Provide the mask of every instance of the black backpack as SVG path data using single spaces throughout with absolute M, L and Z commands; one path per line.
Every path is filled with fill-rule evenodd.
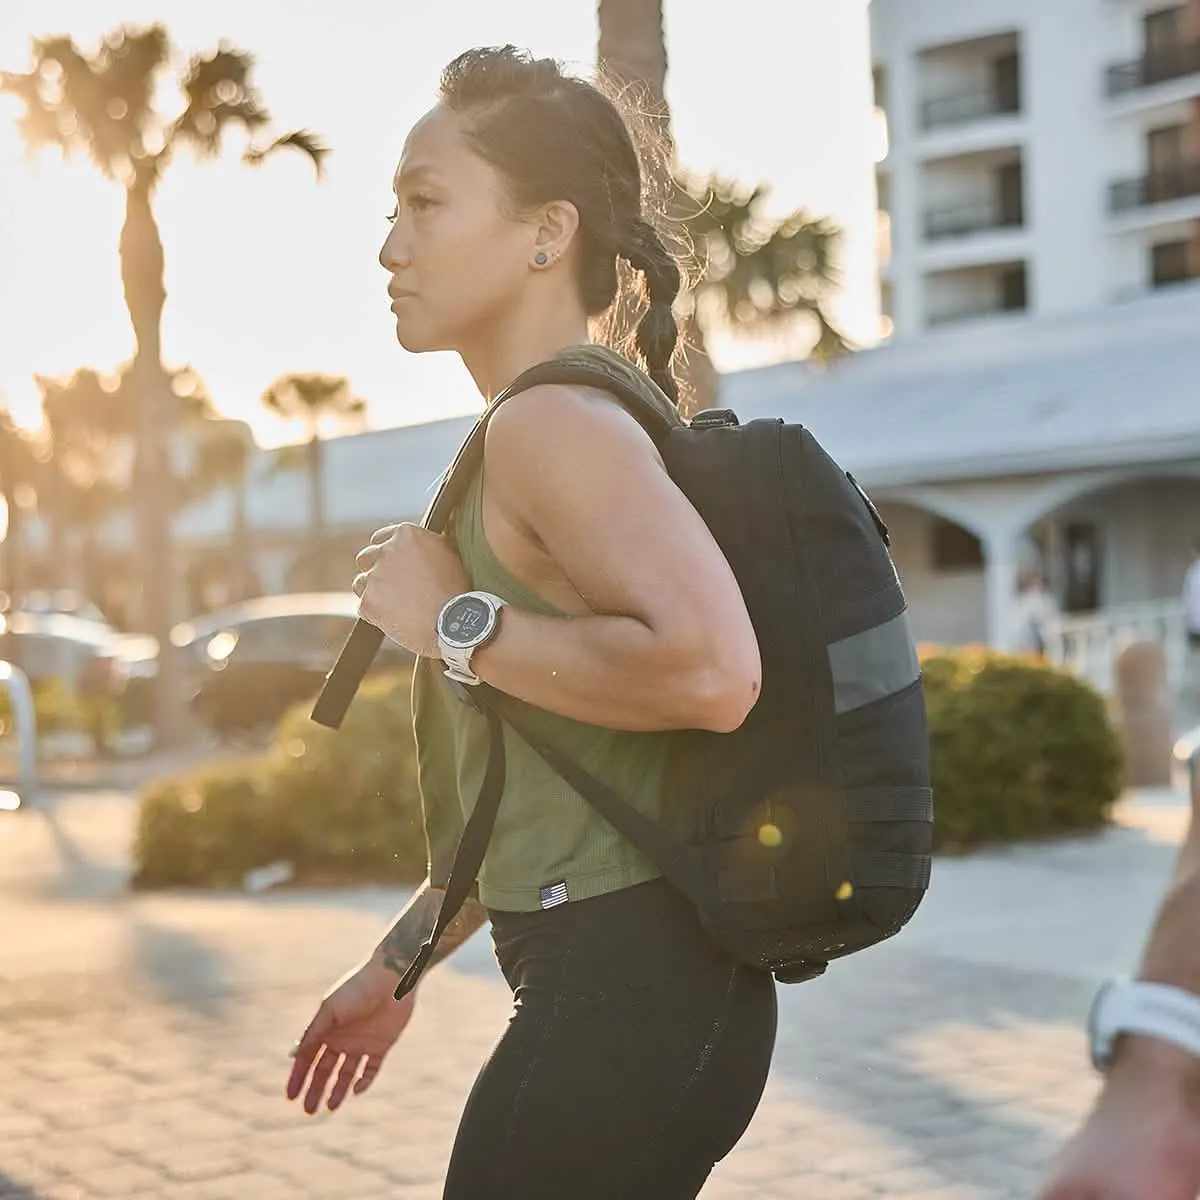
M 504 779 L 503 719 L 621 833 L 642 850 L 696 907 L 707 933 L 741 962 L 771 972 L 782 982 L 801 982 L 823 973 L 828 963 L 889 938 L 908 922 L 929 886 L 933 808 L 924 694 L 916 650 L 907 625 L 905 598 L 889 553 L 887 528 L 863 489 L 827 455 L 807 428 L 771 419 L 740 424 L 731 410 L 707 410 L 683 425 L 670 421 L 644 395 L 650 381 L 623 358 L 591 348 L 562 354 L 523 373 L 498 397 L 463 444 L 424 520 L 429 528 L 442 529 L 481 459 L 486 418 L 505 398 L 540 383 L 598 387 L 617 397 L 654 437 L 670 475 L 703 517 L 735 572 L 759 641 L 763 671 L 761 694 L 744 724 L 732 733 L 681 731 L 675 734 L 661 824 L 654 823 L 528 728 L 520 702 L 484 685 L 449 684 L 490 721 L 491 748 L 485 779 L 456 855 L 436 927 L 397 988 L 398 997 L 415 985 L 443 931 L 473 889 L 499 807 Z

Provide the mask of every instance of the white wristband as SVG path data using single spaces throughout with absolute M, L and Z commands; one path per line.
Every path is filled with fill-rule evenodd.
M 1138 1034 L 1169 1042 L 1200 1059 L 1200 995 L 1172 986 L 1141 981 L 1118 980 L 1107 983 L 1097 995 L 1089 1021 L 1089 1028 L 1093 1063 L 1099 1071 L 1106 1071 L 1111 1064 L 1116 1039 L 1123 1034 Z

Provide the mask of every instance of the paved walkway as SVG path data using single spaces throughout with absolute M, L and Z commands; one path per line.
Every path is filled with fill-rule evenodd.
M 306 1118 L 282 1098 L 290 1045 L 323 989 L 373 943 L 404 895 L 382 891 L 240 895 L 127 895 L 123 890 L 131 803 L 118 793 L 62 794 L 46 812 L 0 813 L 0 1194 L 6 1200 L 80 1200 L 93 1197 L 270 1200 L 277 1197 L 436 1198 L 462 1100 L 508 1012 L 505 992 L 483 934 L 428 978 L 413 1023 L 371 1093 L 334 1115 Z M 903 935 L 807 985 L 782 989 L 779 1049 L 767 1095 L 748 1136 L 712 1176 L 705 1200 L 762 1198 L 976 1200 L 1029 1197 L 1041 1167 L 1085 1112 L 1097 1086 L 1085 1064 L 1081 1021 L 1096 980 L 1131 964 L 1169 870 L 1187 813 L 1181 794 L 1162 794 L 1125 807 L 1121 826 L 1100 837 L 938 862 L 928 901 Z

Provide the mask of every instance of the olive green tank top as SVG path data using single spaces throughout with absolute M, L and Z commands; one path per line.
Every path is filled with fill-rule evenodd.
M 512 730 L 505 726 L 506 780 L 495 828 L 478 880 L 479 898 L 486 907 L 500 911 L 527 912 L 596 896 L 653 879 L 662 872 L 609 825 Z M 480 791 L 488 756 L 489 738 L 487 719 L 454 697 L 436 660 L 418 659 L 413 682 L 413 709 L 419 780 L 432 884 L 444 888 L 465 822 Z M 671 734 L 613 731 L 527 705 L 529 720 L 538 733 L 648 816 L 658 818 Z M 472 588 L 497 594 L 512 606 L 552 617 L 565 616 L 508 572 L 487 543 L 482 516 L 483 470 L 481 466 L 458 509 L 451 530 Z M 599 362 L 634 377 L 657 408 L 670 405 L 660 391 L 617 355 L 600 347 L 571 347 L 560 353 Z

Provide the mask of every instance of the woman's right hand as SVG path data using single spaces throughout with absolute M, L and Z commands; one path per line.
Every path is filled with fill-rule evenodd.
M 286 1094 L 290 1101 L 304 1093 L 304 1110 L 311 1115 L 319 1108 L 332 1078 L 334 1082 L 326 1103 L 330 1111 L 337 1110 L 352 1088 L 355 1095 L 363 1094 L 375 1079 L 385 1057 L 411 1018 L 415 996 L 415 990 L 398 1002 L 393 996 L 398 980 L 394 972 L 373 959 L 348 974 L 325 997 L 294 1050 L 294 1064 L 287 1083 Z

